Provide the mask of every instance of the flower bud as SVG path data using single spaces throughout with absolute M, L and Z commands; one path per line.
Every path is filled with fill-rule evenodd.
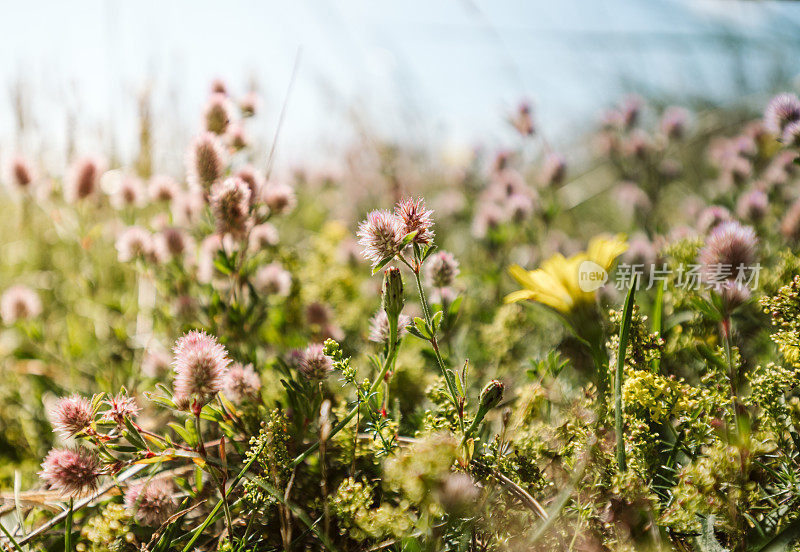
M 385 271 L 382 289 L 382 306 L 388 317 L 396 320 L 402 310 L 404 304 L 402 276 L 399 268 L 395 267 L 390 267 Z
M 504 392 L 504 384 L 498 380 L 492 380 L 486 384 L 486 385 L 481 392 L 480 396 L 479 411 L 487 411 L 498 405 L 503 398 Z

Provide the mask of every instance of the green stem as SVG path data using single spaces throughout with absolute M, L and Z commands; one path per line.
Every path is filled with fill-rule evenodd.
M 398 345 L 398 334 L 397 321 L 389 317 L 389 324 L 390 328 L 389 345 L 387 354 L 380 372 L 372 383 L 366 396 L 369 397 L 375 393 L 383 381 L 386 374 L 393 365 L 397 355 Z M 328 436 L 328 440 L 346 427 L 351 420 L 355 417 L 361 407 L 361 403 L 359 400 L 348 414 L 337 424 L 332 429 Z M 294 468 L 319 449 L 320 441 L 318 440 L 305 451 L 299 455 L 290 463 L 289 467 Z

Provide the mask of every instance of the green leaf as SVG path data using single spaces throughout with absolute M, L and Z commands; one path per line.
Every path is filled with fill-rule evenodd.
M 374 275 L 378 272 L 390 262 L 394 259 L 394 255 L 393 255 L 386 257 L 379 262 L 372 270 L 372 274 Z
M 701 532 L 700 536 L 695 539 L 700 552 L 728 552 L 728 550 L 721 546 L 717 540 L 714 531 L 715 515 L 710 515 L 705 518 L 700 518 Z
M 184 442 L 191 446 L 195 446 L 196 442 L 193 438 L 194 431 L 190 432 L 183 426 L 177 423 L 173 422 L 169 422 L 168 425 L 171 428 L 179 435 Z
M 421 335 L 423 339 L 428 339 L 429 341 L 432 337 L 432 332 L 428 326 L 426 321 L 419 317 L 414 317 L 414 324 L 416 329 Z
M 409 233 L 405 235 L 402 241 L 402 247 L 404 247 L 408 245 L 413 241 L 416 236 L 418 232 L 419 231 L 414 231 Z
M 800 519 L 796 519 L 776 534 L 766 541 L 753 548 L 751 552 L 788 552 L 794 543 L 800 540 Z
M 422 254 L 422 257 L 421 262 L 424 262 L 437 248 L 438 247 L 434 244 L 433 244 L 426 247 Z
M 435 313 L 432 318 L 433 328 L 434 333 L 439 327 L 440 326 L 443 315 L 442 311 L 440 310 Z
M 127 430 L 125 434 L 126 439 L 133 445 L 138 448 L 142 450 L 147 449 L 148 447 L 138 430 L 134 427 L 131 421 L 125 417 L 124 422 Z

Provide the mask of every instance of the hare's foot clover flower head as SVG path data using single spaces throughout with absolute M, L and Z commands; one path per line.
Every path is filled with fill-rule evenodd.
M 138 416 L 140 409 L 134 398 L 127 395 L 124 391 L 120 391 L 117 395 L 108 397 L 103 403 L 109 408 L 103 412 L 101 419 L 106 422 L 113 423 L 122 428 L 125 424 L 125 419 L 132 420 Z
M 94 411 L 92 403 L 89 399 L 78 395 L 58 399 L 53 406 L 50 413 L 51 421 L 53 428 L 65 438 L 71 437 L 90 428 L 94 420 Z
M 251 165 L 245 165 L 238 170 L 235 175 L 247 184 L 251 192 L 251 204 L 255 203 L 262 198 L 262 191 L 265 184 L 263 175 Z
M 250 211 L 250 204 L 251 192 L 249 186 L 240 178 L 234 177 L 226 179 L 222 184 L 216 184 L 212 187 L 210 199 L 211 208 L 215 218 L 217 232 L 221 235 L 229 234 L 234 237 L 240 238 L 246 235 L 251 224 Z
M 238 404 L 246 400 L 257 399 L 261 388 L 261 380 L 251 364 L 244 366 L 239 363 L 235 363 L 230 368 L 226 376 L 223 391 L 225 395 L 233 402 Z
M 157 527 L 164 523 L 176 511 L 176 505 L 174 499 L 174 490 L 170 482 L 164 479 L 158 479 L 144 484 L 132 485 L 125 492 L 124 502 L 126 510 L 140 523 L 146 526 Z
M 24 158 L 20 156 L 14 156 L 8 163 L 6 169 L 6 177 L 8 182 L 16 189 L 21 191 L 25 190 L 29 191 L 36 179 L 36 174 L 30 163 Z
M 223 389 L 228 366 L 231 362 L 225 347 L 219 343 L 216 338 L 201 331 L 191 331 L 176 341 L 173 351 L 174 355 L 173 368 L 175 373 L 174 388 L 176 399 L 180 398 L 185 403 L 191 399 L 197 410 L 210 400 L 218 392 Z
M 362 221 L 358 229 L 359 243 L 362 247 L 362 255 L 376 267 L 385 259 L 391 259 L 403 249 L 403 239 L 406 233 L 404 223 L 397 215 L 385 210 L 374 210 L 368 214 L 366 220 Z
M 254 277 L 253 285 L 258 292 L 268 295 L 274 295 L 282 297 L 288 296 L 291 291 L 292 277 L 290 273 L 278 262 L 274 262 L 259 268 Z
M 84 157 L 73 163 L 68 174 L 64 184 L 64 195 L 66 202 L 71 203 L 86 199 L 95 194 L 99 187 L 100 179 L 105 170 L 105 163 L 101 159 L 94 157 Z
M 293 188 L 286 183 L 278 182 L 270 182 L 262 186 L 261 199 L 266 206 L 269 207 L 271 213 L 278 215 L 290 212 L 295 206 L 297 202 L 296 196 Z
M 0 316 L 5 323 L 10 325 L 22 320 L 25 320 L 37 317 L 42 311 L 42 303 L 35 291 L 25 286 L 18 285 L 10 287 L 5 291 L 0 299 Z
M 737 203 L 736 214 L 742 219 L 748 221 L 757 222 L 763 219 L 769 211 L 769 202 L 767 194 L 763 191 L 759 189 L 755 189 L 741 195 Z
M 118 254 L 118 260 L 121 262 L 129 262 L 135 259 L 146 259 L 150 258 L 154 250 L 154 243 L 152 235 L 149 231 L 139 226 L 132 226 L 125 229 L 118 237 L 116 243 L 116 247 Z
M 269 223 L 263 223 L 253 227 L 250 232 L 249 239 L 249 246 L 252 252 L 257 252 L 277 245 L 279 241 L 279 234 L 275 226 Z
M 386 343 L 389 339 L 389 320 L 385 310 L 381 309 L 376 312 L 370 320 L 369 332 L 368 339 L 373 342 L 378 343 Z M 411 318 L 401 313 L 398 318 L 398 339 L 403 337 L 407 332 L 407 327 L 411 322 Z
M 439 288 L 451 286 L 455 279 L 460 274 L 459 264 L 452 254 L 446 251 L 437 251 L 429 257 L 425 268 L 427 281 L 431 286 Z
M 565 314 L 569 314 L 578 307 L 594 301 L 596 292 L 617 258 L 628 249 L 627 242 L 621 234 L 614 237 L 597 236 L 590 241 L 587 251 L 579 253 L 568 258 L 558 254 L 545 261 L 539 269 L 528 271 L 517 265 L 510 267 L 509 272 L 524 288 L 505 297 L 506 303 L 530 300 L 541 303 Z M 583 281 L 591 275 L 591 282 Z
M 219 138 L 211 132 L 204 132 L 195 138 L 189 150 L 187 162 L 188 178 L 190 183 L 208 192 L 213 184 L 222 178 L 226 164 L 225 152 Z
M 758 241 L 756 234 L 752 227 L 742 225 L 735 221 L 730 221 L 718 225 L 709 235 L 704 246 L 699 255 L 699 259 L 703 267 L 704 274 L 709 281 L 721 284 L 723 280 L 735 279 L 740 271 L 751 268 L 756 260 L 756 252 Z
M 557 153 L 551 152 L 545 157 L 540 176 L 541 182 L 546 186 L 556 186 L 562 183 L 566 175 L 566 163 L 563 157 Z
M 232 118 L 232 104 L 226 94 L 220 93 L 213 93 L 209 98 L 205 107 L 203 117 L 206 130 L 215 134 L 220 135 L 224 134 L 227 129 Z
M 333 360 L 329 356 L 325 354 L 323 345 L 316 343 L 308 346 L 299 362 L 298 370 L 306 379 L 312 382 L 318 382 L 326 379 L 333 369 Z
M 783 93 L 774 97 L 768 104 L 764 114 L 764 124 L 767 130 L 776 136 L 782 137 L 788 125 L 795 122 L 800 121 L 800 100 L 796 95 L 788 93 Z
M 50 451 L 41 465 L 42 469 L 39 473 L 40 477 L 53 489 L 74 497 L 79 496 L 88 491 L 94 491 L 97 487 L 98 480 L 101 474 L 101 467 L 99 459 L 95 454 L 84 448 L 69 449 L 57 448 Z
M 418 244 L 425 245 L 433 242 L 434 234 L 432 229 L 433 223 L 432 217 L 433 211 L 426 208 L 424 199 L 410 197 L 401 201 L 396 205 L 395 214 L 401 221 L 403 225 L 403 235 L 416 232 L 412 241 Z
M 151 178 L 148 185 L 147 193 L 151 201 L 156 202 L 170 202 L 175 199 L 180 192 L 180 189 L 175 180 L 168 176 L 160 175 L 156 175 Z
M 681 140 L 685 135 L 689 119 L 689 112 L 684 108 L 676 106 L 669 106 L 664 112 L 660 121 L 661 130 L 665 137 L 671 140 Z

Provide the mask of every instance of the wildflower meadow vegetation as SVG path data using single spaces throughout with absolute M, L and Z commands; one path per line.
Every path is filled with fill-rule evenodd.
M 154 172 L 153 145 L 143 130 L 138 160 L 127 167 L 105 151 L 78 153 L 63 170 L 48 169 L 32 155 L 4 153 L 0 330 L 0 548 L 21 551 L 484 551 L 512 550 L 762 552 L 800 550 L 800 366 L 800 174 L 800 99 L 790 92 L 763 99 L 762 110 L 688 109 L 628 97 L 598 117 L 579 153 L 554 151 L 537 129 L 535 111 L 525 104 L 509 116 L 517 147 L 494 153 L 491 144 L 449 163 L 412 148 L 374 141 L 355 144 L 338 172 L 298 169 L 278 176 L 249 135 L 263 108 L 254 92 L 240 94 L 215 81 L 180 173 Z

